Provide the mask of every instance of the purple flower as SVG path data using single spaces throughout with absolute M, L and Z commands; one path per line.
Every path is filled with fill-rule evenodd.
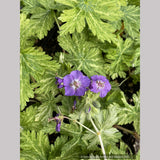
M 58 77 L 56 77 L 56 84 L 58 84 L 58 88 L 60 88 L 64 87 L 63 83 L 63 79 L 62 79 Z
M 60 132 L 61 121 L 57 121 L 56 130 L 58 132 Z
M 57 124 L 56 127 L 56 131 L 59 132 L 60 132 L 61 120 L 63 120 L 59 118 L 59 114 L 57 114 L 56 117 L 53 118 L 55 119 Z
M 84 95 L 86 90 L 88 90 L 85 88 L 89 87 L 90 83 L 90 79 L 86 76 L 83 75 L 82 72 L 81 72 L 77 70 L 75 71 L 73 71 L 69 74 L 65 76 L 63 82 L 65 89 L 65 95 L 68 96 L 74 96 L 72 95 L 78 96 L 82 96 Z
M 89 107 L 88 114 L 91 110 L 91 107 Z
M 110 90 L 111 90 L 111 86 L 109 82 L 106 78 L 107 77 L 105 77 L 101 75 L 95 75 L 91 77 L 91 79 L 90 90 L 95 93 L 99 93 L 100 91 L 100 97 L 105 97 Z
M 76 109 L 76 102 L 77 104 L 76 100 L 74 100 L 74 104 L 72 108 L 75 109 Z

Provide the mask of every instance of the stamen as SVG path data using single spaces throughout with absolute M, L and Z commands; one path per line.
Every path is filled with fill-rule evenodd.
M 97 87 L 99 89 L 105 88 L 104 87 L 105 85 L 103 81 L 99 80 L 96 81 Z
M 72 86 L 74 90 L 75 88 L 75 90 L 79 88 L 81 85 L 81 84 L 79 80 L 73 80 L 71 84 L 70 83 L 71 88 Z

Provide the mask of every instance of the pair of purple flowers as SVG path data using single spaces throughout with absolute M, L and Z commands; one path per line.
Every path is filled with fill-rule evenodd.
M 83 73 L 77 70 L 73 71 L 62 79 L 58 77 L 56 77 L 56 83 L 58 84 L 58 88 L 63 88 L 64 86 L 65 91 L 65 95 L 68 96 L 83 96 L 87 90 L 89 90 L 95 93 L 99 93 L 100 91 L 100 97 L 105 97 L 110 90 L 111 90 L 111 86 L 108 80 L 104 76 L 100 75 L 95 75 L 91 77 L 91 80 L 86 76 L 83 75 Z M 56 127 L 56 131 L 59 132 L 60 132 L 60 128 L 62 119 L 59 117 L 59 113 L 54 119 L 55 119 L 57 124 Z M 76 106 L 76 101 L 74 101 L 74 109 Z M 90 107 L 88 112 L 90 112 L 91 108 Z
M 86 76 L 83 75 L 83 73 L 77 70 L 73 71 L 62 79 L 58 77 L 56 77 L 57 81 L 55 82 L 58 84 L 58 88 L 60 88 L 64 87 L 65 91 L 65 95 L 68 96 L 83 96 L 88 89 L 93 92 L 95 93 L 99 93 L 100 91 L 100 97 L 105 97 L 110 90 L 111 90 L 111 86 L 108 80 L 104 76 L 100 75 L 95 75 L 91 77 L 91 80 Z

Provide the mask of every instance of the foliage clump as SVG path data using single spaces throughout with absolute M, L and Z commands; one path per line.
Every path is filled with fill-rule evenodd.
M 122 142 L 126 135 L 130 135 L 135 142 L 134 146 L 139 142 L 140 126 L 140 91 L 139 86 L 140 78 L 140 6 L 139 0 L 132 1 L 128 0 L 21 0 L 20 21 L 20 123 L 21 127 L 20 134 L 20 148 L 22 160 L 64 160 L 73 159 L 71 160 L 83 159 L 86 155 L 88 159 L 106 159 L 110 156 L 119 155 L 135 156 L 139 160 L 140 152 L 133 152 L 130 142 Z M 52 53 L 46 52 L 44 45 L 51 48 Z M 125 128 L 125 125 L 129 125 L 133 129 Z M 53 39 L 55 43 L 51 43 Z

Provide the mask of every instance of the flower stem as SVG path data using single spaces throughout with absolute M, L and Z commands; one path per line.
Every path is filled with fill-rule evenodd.
M 91 117 L 90 120 L 97 133 L 99 132 L 99 131 L 93 121 Z
M 97 133 L 100 143 L 102 151 L 104 158 L 104 160 L 107 160 L 105 151 L 103 143 L 100 132 L 97 128 L 92 119 L 91 117 L 90 120 Z
M 105 151 L 104 147 L 100 133 L 98 136 L 100 143 L 102 151 L 104 158 L 104 160 L 107 160 Z
M 69 120 L 71 120 L 75 122 L 83 127 L 92 133 L 96 135 L 96 132 L 95 132 L 84 125 L 79 122 L 68 117 L 65 116 L 63 117 Z

